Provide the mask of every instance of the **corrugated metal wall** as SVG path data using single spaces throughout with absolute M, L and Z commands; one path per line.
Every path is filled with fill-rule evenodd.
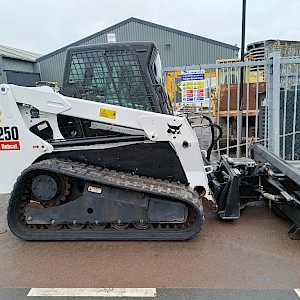
M 39 62 L 40 68 L 41 80 L 44 81 L 50 81 L 59 82 L 59 86 L 60 85 L 62 84 L 63 76 L 63 72 L 65 63 L 65 59 L 66 51 L 57 54 L 53 56 Z
M 0 83 L 6 83 L 6 80 L 5 75 L 3 69 L 3 58 L 0 54 Z
M 119 42 L 130 41 L 154 41 L 157 45 L 161 53 L 162 61 L 164 67 L 180 66 L 198 64 L 214 63 L 216 59 L 237 57 L 237 51 L 220 44 L 198 39 L 176 32 L 168 31 L 162 28 L 152 26 L 138 22 L 131 21 L 112 30 L 111 32 L 116 34 L 117 40 Z M 66 49 L 61 52 L 40 61 L 41 77 L 42 80 L 54 81 L 58 81 L 61 86 L 62 83 Z M 76 45 L 82 45 L 100 43 L 105 43 L 107 40 L 106 36 L 107 32 L 94 36 L 90 39 Z

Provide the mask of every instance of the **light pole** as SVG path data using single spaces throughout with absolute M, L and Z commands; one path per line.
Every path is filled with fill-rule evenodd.
M 242 63 L 244 61 L 245 39 L 245 27 L 246 11 L 246 0 L 243 0 L 242 13 L 242 30 L 241 47 L 241 59 Z
M 237 117 L 237 157 L 241 157 L 241 147 L 239 146 L 241 143 L 242 126 L 243 114 L 243 102 L 244 82 L 244 67 L 242 66 L 241 65 L 240 74 L 239 96 L 238 108 Z M 244 62 L 245 44 L 245 30 L 246 10 L 246 0 L 243 0 L 242 9 L 242 27 L 241 48 L 241 62 Z

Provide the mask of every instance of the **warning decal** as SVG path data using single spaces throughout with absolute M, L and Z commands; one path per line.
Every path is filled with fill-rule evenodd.
M 116 119 L 116 111 L 114 110 L 105 109 L 101 108 L 100 111 L 100 112 L 99 116 L 105 118 L 112 119 Z
M 20 142 L 18 141 L 14 141 L 16 142 L 0 142 L 0 150 L 8 150 L 6 151 L 13 150 L 20 150 Z

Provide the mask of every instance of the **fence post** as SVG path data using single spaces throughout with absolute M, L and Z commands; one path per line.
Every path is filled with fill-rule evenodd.
M 268 147 L 275 155 L 280 156 L 280 51 L 276 51 L 269 54 L 269 59 L 272 59 L 273 63 L 270 69 L 271 76 L 268 77 L 267 85 L 269 85 L 268 102 L 269 107 L 268 120 L 268 136 L 269 140 Z

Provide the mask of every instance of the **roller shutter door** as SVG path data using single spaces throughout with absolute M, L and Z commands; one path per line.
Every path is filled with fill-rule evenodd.
M 14 71 L 6 70 L 7 83 L 22 86 L 26 86 L 31 87 L 35 86 L 35 82 L 40 81 L 40 74 L 38 73 L 32 73 L 26 72 Z

